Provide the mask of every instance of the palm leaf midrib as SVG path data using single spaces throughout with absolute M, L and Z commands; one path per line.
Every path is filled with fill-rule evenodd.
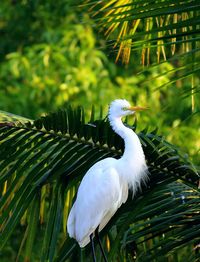
M 100 150 L 104 150 L 108 152 L 112 152 L 112 153 L 120 156 L 122 154 L 121 150 L 118 150 L 114 148 L 114 146 L 109 147 L 108 144 L 104 143 L 103 145 L 98 142 L 94 142 L 92 138 L 88 139 L 90 140 L 86 139 L 83 135 L 80 139 L 77 134 L 71 135 L 68 133 L 63 134 L 61 131 L 57 132 L 53 130 L 49 131 L 48 132 L 45 128 L 41 129 L 37 129 L 36 127 L 29 127 L 22 125 L 16 125 L 12 126 L 4 124 L 4 129 L 7 130 L 9 129 L 11 133 L 16 131 L 17 130 L 19 131 L 24 130 L 26 135 L 28 134 L 26 132 L 30 131 L 30 138 L 32 134 L 33 135 L 41 134 L 44 138 L 48 138 L 47 136 L 49 136 L 49 138 L 57 138 L 63 139 L 69 143 L 70 142 L 75 142 L 78 144 L 87 145 L 93 148 L 97 148 Z M 19 144 L 21 143 L 18 140 Z

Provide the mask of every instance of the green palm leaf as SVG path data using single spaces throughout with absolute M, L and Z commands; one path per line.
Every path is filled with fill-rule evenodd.
M 83 259 L 87 260 L 90 250 L 87 246 L 81 253 L 76 243 L 66 235 L 66 224 L 67 216 L 79 183 L 86 171 L 96 162 L 108 156 L 119 158 L 123 151 L 123 141 L 111 129 L 107 121 L 102 119 L 95 120 L 94 110 L 92 110 L 90 122 L 85 122 L 84 110 L 80 107 L 74 109 L 70 106 L 65 110 L 60 110 L 33 121 L 17 121 L 18 117 L 7 120 L 7 114 L 5 114 L 5 120 L 0 122 L 0 190 L 1 194 L 0 203 L 0 229 L 1 233 L 0 244 L 2 250 L 5 246 L 7 241 L 19 225 L 25 225 L 26 229 L 19 250 L 18 258 L 25 252 L 25 259 L 32 257 L 36 241 L 40 234 L 40 261 L 75 261 Z M 199 199 L 198 183 L 199 179 L 198 173 L 186 157 L 182 157 L 176 148 L 154 132 L 149 133 L 145 130 L 139 133 L 146 156 L 150 174 L 148 184 L 143 186 L 143 190 L 137 194 L 134 200 L 130 197 L 126 204 L 120 209 L 102 232 L 102 236 L 109 251 L 110 260 L 116 261 L 116 257 L 126 253 L 127 259 L 131 256 L 130 245 L 136 243 L 138 247 L 137 257 L 145 259 L 153 258 L 160 254 L 176 253 L 177 250 L 189 244 L 195 245 L 198 239 Z M 192 227 L 193 231 L 187 230 L 187 225 Z M 190 251 L 194 258 L 196 252 Z M 145 250 L 141 250 L 141 246 L 145 246 Z M 153 243 L 148 246 L 150 239 Z M 135 125 L 129 127 L 136 129 Z M 174 232 L 176 237 L 171 237 Z
M 120 61 L 124 64 L 128 64 L 132 61 L 132 68 L 136 64 L 142 64 L 140 71 L 147 75 L 152 72 L 155 78 L 155 67 L 159 67 L 159 71 L 156 75 L 157 81 L 161 81 L 160 87 L 167 86 L 174 86 L 177 81 L 184 83 L 186 78 L 191 84 L 190 89 L 187 89 L 187 95 L 191 97 L 191 108 L 193 113 L 197 112 L 195 109 L 196 106 L 194 97 L 199 93 L 198 77 L 200 69 L 199 65 L 200 53 L 200 29 L 199 25 L 200 17 L 200 5 L 198 0 L 174 1 L 176 0 L 154 1 L 148 0 L 144 1 L 124 0 L 96 1 L 92 0 L 88 0 L 87 4 L 83 4 L 89 12 L 97 28 L 104 36 L 107 40 L 107 45 L 110 55 L 115 57 L 116 62 Z M 164 84 L 162 80 L 163 69 L 161 62 L 168 70 L 164 70 L 164 75 L 170 79 Z M 149 81 L 153 81 L 151 76 Z M 169 62 L 171 69 L 169 69 Z
M 119 46 L 118 52 L 116 60 L 121 56 L 123 62 L 128 64 L 130 57 L 130 51 L 141 50 L 141 60 L 143 64 L 149 64 L 150 60 L 150 53 L 154 54 L 157 53 L 157 61 L 159 62 L 162 56 L 165 60 L 170 54 L 174 55 L 175 52 L 182 49 L 185 54 L 192 49 L 197 53 L 198 51 L 200 33 L 198 24 L 200 19 L 200 6 L 198 0 L 178 1 L 171 0 L 169 1 L 146 1 L 113 0 L 109 1 L 89 1 L 93 7 L 90 7 L 91 14 L 95 17 L 98 26 L 104 31 L 106 36 L 110 38 L 115 42 L 114 47 Z M 171 46 L 170 53 L 168 48 L 167 47 Z

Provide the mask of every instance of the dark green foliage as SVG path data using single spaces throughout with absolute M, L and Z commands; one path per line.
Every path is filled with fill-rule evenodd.
M 22 257 L 27 261 L 34 261 L 34 246 L 40 233 L 42 238 L 40 246 L 40 261 L 74 261 L 89 256 L 90 249 L 86 247 L 81 253 L 77 244 L 65 234 L 66 219 L 75 193 L 80 180 L 87 170 L 96 162 L 108 156 L 119 158 L 123 151 L 123 141 L 111 129 L 107 121 L 100 118 L 96 120 L 93 108 L 89 124 L 85 122 L 84 111 L 81 107 L 73 108 L 69 105 L 66 110 L 60 110 L 33 121 L 16 121 L 18 117 L 11 117 L 5 114 L 1 113 L 4 119 L 0 125 L 0 188 L 2 195 L 0 201 L 1 248 L 5 247 L 7 241 L 19 223 L 27 226 L 18 255 Z M 139 261 L 149 261 L 159 256 L 175 254 L 181 249 L 189 245 L 191 254 L 190 261 L 195 261 L 197 255 L 193 249 L 198 243 L 200 234 L 199 219 L 199 201 L 200 193 L 198 189 L 199 175 L 188 159 L 181 156 L 176 148 L 164 140 L 156 131 L 149 133 L 145 130 L 139 133 L 149 168 L 149 181 L 137 194 L 134 199 L 130 196 L 126 204 L 121 207 L 103 231 L 101 235 L 107 247 L 105 240 L 109 239 L 110 244 L 109 255 L 110 261 L 125 261 L 121 258 L 126 257 L 128 261 L 132 261 L 135 254 Z M 136 125 L 129 127 L 135 129 Z

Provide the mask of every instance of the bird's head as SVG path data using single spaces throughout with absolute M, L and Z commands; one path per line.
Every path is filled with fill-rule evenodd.
M 138 106 L 131 106 L 129 102 L 127 100 L 123 99 L 116 99 L 110 104 L 109 111 L 109 116 L 111 117 L 115 117 L 117 118 L 125 116 L 134 114 L 135 112 L 145 110 L 146 108 Z

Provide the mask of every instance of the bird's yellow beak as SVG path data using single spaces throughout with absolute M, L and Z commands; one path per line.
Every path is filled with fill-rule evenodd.
M 146 110 L 149 108 L 137 106 L 132 106 L 128 108 L 129 110 L 134 111 L 141 111 Z

